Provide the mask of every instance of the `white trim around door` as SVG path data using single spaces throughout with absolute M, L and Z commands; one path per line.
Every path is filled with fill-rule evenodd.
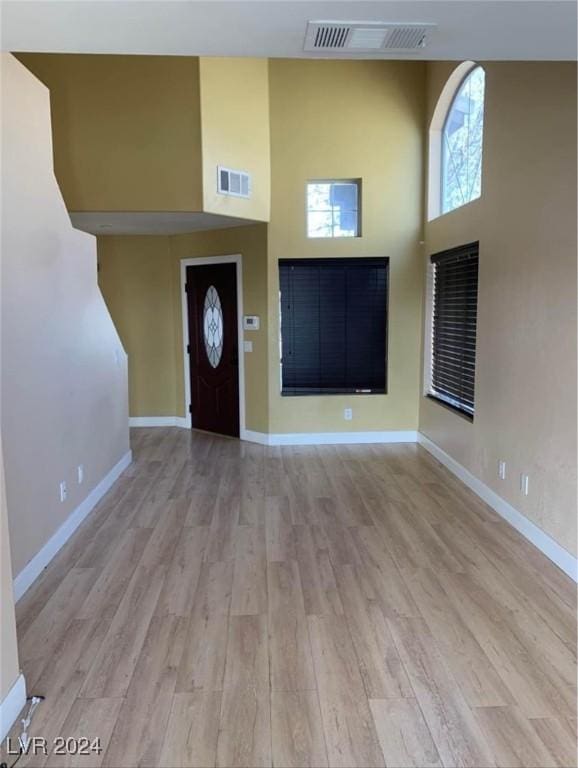
M 245 380 L 243 332 L 243 294 L 242 271 L 242 254 L 195 258 L 181 259 L 181 296 L 183 340 L 184 389 L 185 395 L 185 414 L 184 425 L 190 429 L 192 425 L 189 407 L 191 400 L 191 394 L 189 360 L 187 349 L 189 343 L 188 308 L 186 290 L 186 271 L 188 266 L 199 266 L 235 263 L 236 267 L 237 297 L 238 352 L 239 398 L 239 431 L 241 437 L 245 432 Z

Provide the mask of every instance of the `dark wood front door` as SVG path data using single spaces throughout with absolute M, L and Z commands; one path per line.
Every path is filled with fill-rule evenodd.
M 239 436 L 238 331 L 236 264 L 218 264 L 205 266 L 189 266 L 186 273 L 187 284 L 192 427 L 231 436 Z

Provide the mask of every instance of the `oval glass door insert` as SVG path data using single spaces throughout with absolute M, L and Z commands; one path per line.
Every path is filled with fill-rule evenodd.
M 204 340 L 207 357 L 212 367 L 217 368 L 221 359 L 223 348 L 223 314 L 220 299 L 217 290 L 212 284 L 207 290 L 204 303 L 203 318 Z

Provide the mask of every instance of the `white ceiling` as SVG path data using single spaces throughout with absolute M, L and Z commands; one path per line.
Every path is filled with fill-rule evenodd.
M 307 20 L 407 22 L 432 22 L 438 25 L 425 49 L 408 54 L 402 58 L 454 60 L 575 60 L 577 53 L 577 8 L 575 0 L 398 0 L 392 2 L 377 0 L 256 0 L 208 0 L 1 0 L 2 22 L 0 36 L 2 50 L 16 51 L 281 57 L 313 57 L 302 50 Z M 367 58 L 367 55 L 347 52 L 347 58 Z M 371 54 L 370 58 L 392 58 L 392 54 Z
M 256 222 L 249 220 L 241 219 L 200 212 L 70 212 L 70 219 L 75 228 L 98 236 L 113 235 L 171 235 L 202 230 L 219 229 L 250 225 Z

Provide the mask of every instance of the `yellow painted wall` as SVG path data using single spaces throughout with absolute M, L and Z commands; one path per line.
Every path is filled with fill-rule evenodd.
M 264 59 L 200 58 L 200 69 L 203 180 L 203 209 L 208 212 L 268 222 L 270 213 L 270 153 L 268 61 Z M 249 172 L 252 178 L 252 193 L 249 199 L 222 195 L 217 193 L 217 169 L 219 165 Z
M 99 284 L 128 356 L 129 388 L 129 411 L 131 416 L 174 416 L 177 370 L 173 309 L 175 300 L 170 258 L 169 238 L 161 236 L 108 236 L 98 238 Z
M 422 182 L 425 105 L 425 65 L 412 62 L 270 60 L 270 74 L 272 194 L 269 234 L 269 310 L 270 314 L 269 365 L 270 424 L 271 432 L 396 430 L 417 428 L 420 379 L 419 346 L 421 329 L 422 263 L 420 245 L 422 222 Z M 388 256 L 390 260 L 388 395 L 281 397 L 279 363 L 278 260 L 284 257 Z M 306 239 L 306 181 L 321 178 L 362 178 L 362 237 L 333 240 Z M 343 421 L 343 408 L 353 408 L 353 421 Z
M 175 236 L 170 238 L 173 286 L 180 285 L 180 260 L 186 258 L 239 254 L 243 256 L 243 292 L 244 314 L 257 315 L 261 318 L 260 331 L 245 332 L 245 339 L 253 342 L 253 352 L 245 353 L 246 415 L 246 428 L 254 431 L 267 432 L 269 425 L 268 413 L 267 368 L 268 353 L 267 342 L 268 334 L 267 287 L 267 225 L 255 225 L 244 227 L 211 231 Z M 181 353 L 177 361 L 177 397 L 176 402 L 177 414 L 184 415 L 184 387 L 183 358 Z M 178 349 L 182 350 L 182 320 L 180 305 L 175 304 L 175 338 Z
M 245 339 L 253 341 L 253 352 L 245 354 L 246 408 L 246 428 L 266 433 L 268 428 L 267 357 L 267 225 L 256 225 L 244 227 L 202 232 L 170 237 L 122 237 L 108 236 L 98 238 L 99 283 L 129 358 L 130 416 L 185 416 L 180 259 L 222 255 L 243 254 L 243 297 L 245 314 L 255 314 L 261 317 L 261 329 L 255 332 L 246 332 Z
M 473 424 L 431 400 L 421 398 L 420 430 L 569 551 L 576 553 L 576 105 L 576 64 L 566 63 L 486 63 L 486 92 L 482 198 L 426 224 L 426 255 L 479 238 L 480 252 L 476 378 L 476 412 Z M 439 95 L 455 64 L 435 63 L 428 66 L 428 113 L 431 118 Z M 519 473 L 529 472 L 529 496 L 520 494 Z M 507 479 L 499 481 L 496 466 L 500 458 L 507 462 Z
M 129 354 L 131 409 L 132 416 L 184 415 L 181 308 L 179 262 L 182 258 L 243 252 L 245 313 L 261 315 L 261 331 L 245 335 L 254 342 L 254 352 L 246 355 L 247 428 L 275 432 L 416 429 L 420 387 L 420 353 L 422 277 L 420 246 L 422 213 L 423 126 L 425 117 L 425 67 L 419 63 L 383 62 L 275 61 L 269 62 L 271 139 L 272 147 L 272 216 L 271 225 L 202 232 L 166 238 L 99 237 L 100 284 Z M 281 398 L 279 392 L 278 258 L 298 256 L 389 256 L 390 262 L 388 395 Z M 363 237 L 333 241 L 309 240 L 305 237 L 305 184 L 309 178 L 363 178 Z M 343 407 L 353 407 L 353 421 L 343 421 Z M 224 68 L 219 61 L 212 62 L 211 77 Z M 260 69 L 263 62 L 254 62 L 249 65 Z
M 133 56 L 50 54 L 19 54 L 18 58 L 50 88 L 53 120 L 55 171 L 68 209 L 72 211 L 194 211 L 202 209 L 202 173 L 199 80 L 199 60 L 192 57 Z

